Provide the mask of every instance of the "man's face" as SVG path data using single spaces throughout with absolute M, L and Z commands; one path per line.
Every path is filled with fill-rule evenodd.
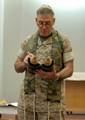
M 36 21 L 40 35 L 44 36 L 45 37 L 49 35 L 50 34 L 51 34 L 53 27 L 54 21 L 55 21 L 54 17 L 50 14 L 46 15 L 38 15 L 36 19 Z

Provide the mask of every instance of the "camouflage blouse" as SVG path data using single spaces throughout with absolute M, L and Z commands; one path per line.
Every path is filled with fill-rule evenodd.
M 24 99 L 22 98 L 23 99 L 21 105 L 25 104 L 25 107 L 26 111 L 30 111 L 32 112 L 35 110 L 39 112 L 47 112 L 48 110 L 48 106 L 47 108 L 48 102 L 48 101 L 50 102 L 49 106 L 49 110 L 52 112 L 53 110 L 54 112 L 59 110 L 62 109 L 63 109 L 63 95 L 64 89 L 63 85 L 63 80 L 56 80 L 58 79 L 52 80 L 46 80 L 42 79 L 38 76 L 29 72 L 29 70 L 27 70 L 25 74 L 23 89 L 22 93 L 20 94 L 23 94 Z M 64 67 L 64 63 L 68 61 L 73 59 L 72 50 L 70 42 L 67 37 L 63 35 L 57 31 L 53 30 L 52 34 L 51 36 L 47 38 L 43 38 L 38 35 L 38 33 L 36 33 L 29 37 L 22 43 L 20 52 L 18 57 L 22 58 L 25 53 L 30 52 L 36 55 L 39 64 L 43 64 L 43 62 L 47 57 L 51 57 L 53 59 L 54 63 L 54 69 L 57 73 L 58 72 Z

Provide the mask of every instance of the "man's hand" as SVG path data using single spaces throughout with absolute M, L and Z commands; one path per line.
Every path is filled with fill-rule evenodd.
M 35 56 L 31 53 L 27 53 L 27 54 L 22 57 L 24 58 L 17 58 L 17 59 L 14 65 L 15 69 L 15 70 L 17 73 L 21 73 L 25 71 L 26 71 L 28 63 L 28 58 L 31 58 Z
M 59 73 L 58 75 L 55 71 L 50 72 L 46 72 L 42 70 L 38 70 L 36 73 L 36 75 L 42 78 L 42 79 L 51 80 L 57 79 L 58 81 L 59 77 Z
M 30 58 L 31 59 L 35 56 L 31 53 L 28 53 L 25 57 L 23 61 L 24 61 L 24 63 L 28 64 L 28 59 Z

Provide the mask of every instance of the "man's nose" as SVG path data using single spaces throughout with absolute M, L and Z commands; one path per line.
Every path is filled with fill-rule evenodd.
M 46 25 L 44 23 L 43 28 L 44 29 L 46 29 Z

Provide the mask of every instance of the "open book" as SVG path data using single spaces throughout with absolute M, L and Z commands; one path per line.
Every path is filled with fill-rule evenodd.
M 18 103 L 16 102 L 12 102 L 7 104 L 8 106 L 12 106 L 17 107 L 18 105 Z

